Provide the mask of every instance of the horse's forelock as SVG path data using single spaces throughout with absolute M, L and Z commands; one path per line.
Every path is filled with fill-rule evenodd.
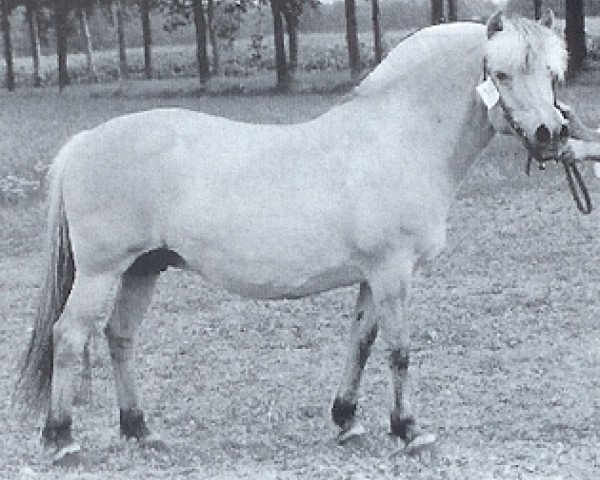
M 525 70 L 532 68 L 549 68 L 553 74 L 562 80 L 566 69 L 567 61 L 567 53 L 563 39 L 553 31 L 532 20 L 519 18 L 506 21 L 503 30 L 497 33 L 486 43 L 486 57 L 491 68 L 508 71 Z

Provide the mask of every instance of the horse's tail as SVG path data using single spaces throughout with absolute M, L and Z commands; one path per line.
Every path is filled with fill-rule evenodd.
M 74 282 L 75 267 L 63 197 L 63 181 L 64 159 L 59 153 L 52 166 L 50 172 L 50 186 L 48 194 L 47 229 L 47 265 L 37 311 L 28 347 L 26 351 L 16 385 L 15 396 L 27 408 L 38 411 L 46 407 L 49 401 L 53 372 L 53 327 L 60 317 Z

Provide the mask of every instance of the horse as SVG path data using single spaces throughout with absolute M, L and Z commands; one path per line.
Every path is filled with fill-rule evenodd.
M 135 384 L 134 342 L 159 274 L 169 267 L 194 271 L 213 284 L 250 299 L 297 298 L 345 286 L 359 285 L 343 374 L 330 412 L 341 443 L 364 432 L 356 416 L 358 392 L 363 370 L 377 335 L 384 342 L 392 383 L 391 432 L 408 452 L 434 446 L 437 437 L 417 424 L 407 383 L 410 355 L 407 303 L 415 270 L 440 252 L 445 244 L 447 215 L 457 190 L 470 165 L 497 132 L 517 135 L 537 159 L 559 156 L 569 135 L 567 123 L 555 103 L 553 84 L 564 76 L 566 56 L 563 40 L 551 29 L 553 16 L 547 14 L 541 23 L 497 13 L 484 24 L 465 22 L 425 28 L 405 39 L 343 100 L 317 118 L 291 125 L 250 124 L 180 109 L 156 109 L 117 117 L 73 137 L 62 147 L 51 165 L 48 199 L 48 265 L 35 322 L 15 388 L 29 412 L 47 409 L 42 441 L 54 448 L 53 461 L 59 465 L 82 456 L 81 447 L 72 434 L 72 408 L 75 371 L 95 323 L 103 320 L 113 366 L 122 437 L 150 446 L 160 439 L 148 427 Z M 107 320 L 102 317 L 106 305 L 113 306 Z

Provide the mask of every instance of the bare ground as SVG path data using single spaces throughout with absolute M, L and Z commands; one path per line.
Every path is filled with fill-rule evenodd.
M 395 478 L 426 479 L 597 479 L 600 469 L 600 329 L 597 316 L 600 293 L 598 210 L 586 218 L 576 211 L 558 167 L 524 176 L 524 150 L 512 139 L 495 139 L 471 172 L 450 215 L 447 251 L 417 276 L 411 310 L 413 328 L 415 405 L 423 423 L 440 436 L 436 454 L 428 463 L 404 455 L 388 434 L 388 373 L 381 350 L 376 347 L 367 367 L 358 411 L 368 431 L 364 438 L 340 448 L 328 412 L 340 375 L 356 288 L 343 289 L 298 301 L 262 302 L 246 301 L 217 290 L 191 274 L 169 271 L 163 276 L 143 331 L 138 352 L 142 394 L 151 425 L 171 443 L 169 452 L 145 451 L 118 438 L 118 417 L 107 353 L 102 337 L 98 339 L 94 353 L 93 403 L 75 409 L 76 433 L 89 452 L 90 465 L 79 471 L 54 470 L 39 443 L 40 418 L 19 419 L 9 403 L 16 365 L 25 344 L 39 286 L 41 207 L 38 202 L 1 209 L 0 304 L 5 317 L 0 324 L 1 399 L 0 478 L 111 478 L 330 479 Z M 169 103 L 250 120 L 287 121 L 316 115 L 337 99 L 319 96 L 203 98 L 162 101 L 116 98 L 64 98 L 46 94 L 3 98 L 2 127 L 11 136 L 0 145 L 4 159 L 29 165 L 50 158 L 67 135 L 119 113 Z M 595 76 L 561 93 L 590 121 L 600 122 Z M 585 173 L 593 199 L 600 208 L 600 186 L 588 169 Z

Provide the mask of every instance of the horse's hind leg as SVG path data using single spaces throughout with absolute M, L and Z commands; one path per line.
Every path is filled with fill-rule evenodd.
M 158 273 L 148 273 L 140 276 L 127 271 L 123 276 L 118 290 L 114 308 L 105 330 L 113 366 L 117 398 L 120 411 L 120 434 L 128 439 L 133 437 L 143 444 L 157 447 L 162 445 L 161 441 L 150 433 L 145 421 L 143 412 L 140 408 L 135 377 L 134 350 L 135 335 L 150 304 Z
M 77 273 L 72 290 L 60 317 L 53 327 L 53 371 L 50 409 L 42 435 L 46 443 L 53 443 L 56 447 L 55 462 L 60 462 L 65 456 L 78 452 L 80 448 L 73 438 L 72 433 L 72 408 L 74 392 L 74 376 L 76 368 L 82 357 L 84 346 L 95 321 L 102 315 L 104 307 L 115 284 L 115 277 L 111 275 L 97 275 L 93 276 Z
M 74 403 L 77 405 L 89 405 L 92 401 L 92 362 L 91 358 L 92 352 L 92 343 L 95 342 L 95 333 L 91 332 L 85 344 L 82 357 L 82 363 L 83 363 L 79 388 L 74 395 Z
M 373 304 L 371 290 L 367 283 L 361 283 L 360 290 L 355 309 L 349 346 L 343 377 L 332 408 L 332 417 L 335 423 L 340 427 L 341 431 L 338 437 L 338 442 L 343 443 L 353 437 L 363 433 L 362 427 L 356 422 L 355 418 L 358 396 L 358 392 L 363 371 L 373 343 L 377 335 L 378 328 L 373 309 Z

